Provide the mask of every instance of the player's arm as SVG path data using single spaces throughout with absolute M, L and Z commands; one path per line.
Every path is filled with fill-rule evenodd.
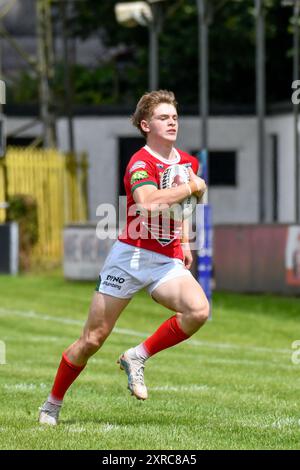
M 161 189 L 157 189 L 155 186 L 146 184 L 135 189 L 133 193 L 133 197 L 136 203 L 140 205 L 147 210 L 157 210 L 157 208 L 161 206 L 165 208 L 169 207 L 174 204 L 182 202 L 187 197 L 193 193 L 199 197 L 206 191 L 206 186 L 204 180 L 197 176 L 195 174 L 191 169 L 190 171 L 190 179 L 189 183 L 184 183 L 173 188 Z
M 187 218 L 183 220 L 182 225 L 182 229 L 181 244 L 184 245 L 189 245 L 189 218 Z
M 179 203 L 185 199 L 190 194 L 190 190 L 187 184 L 183 184 L 173 188 L 163 189 L 160 190 L 149 184 L 136 188 L 133 193 L 133 197 L 136 203 L 140 205 L 147 210 L 157 210 L 158 208 L 165 209 L 176 203 Z
M 189 219 L 183 219 L 182 230 L 181 245 L 182 249 L 184 258 L 184 263 L 186 268 L 189 269 L 191 268 L 193 260 L 193 258 L 190 246 L 189 239 Z

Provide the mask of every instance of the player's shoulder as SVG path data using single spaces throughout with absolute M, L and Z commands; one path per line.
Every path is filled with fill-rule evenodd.
M 180 149 L 177 149 L 177 150 L 180 155 L 182 164 L 183 163 L 191 163 L 195 164 L 198 163 L 198 159 L 194 156 Z
M 152 158 L 151 156 L 144 147 L 143 147 L 133 154 L 129 161 L 127 168 L 132 170 L 133 169 L 142 169 L 149 165 L 151 166 L 152 164 Z
M 194 156 L 190 155 L 190 154 L 181 150 L 177 149 L 180 155 L 180 163 L 186 166 L 191 167 L 195 173 L 197 173 L 199 168 L 199 163 L 198 159 Z

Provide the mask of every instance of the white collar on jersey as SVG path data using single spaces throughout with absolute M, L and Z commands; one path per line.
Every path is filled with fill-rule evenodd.
M 154 157 L 162 162 L 166 164 L 172 165 L 173 164 L 179 163 L 181 158 L 179 153 L 175 147 L 173 147 L 176 157 L 174 160 L 170 160 L 163 157 L 154 151 L 147 145 L 146 146 L 145 144 L 144 149 Z

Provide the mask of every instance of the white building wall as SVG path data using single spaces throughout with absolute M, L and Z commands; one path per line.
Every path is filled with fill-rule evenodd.
M 89 156 L 89 198 L 90 220 L 96 220 L 96 210 L 99 204 L 104 203 L 108 203 L 117 204 L 119 179 L 118 172 L 118 137 L 139 136 L 139 134 L 132 126 L 129 119 L 122 117 L 111 117 L 93 118 L 84 117 L 80 118 L 76 118 L 74 128 L 76 151 L 87 151 Z M 67 149 L 67 135 L 66 120 L 59 122 L 58 129 L 59 145 L 62 150 Z
M 212 117 L 209 122 L 209 137 L 211 150 L 235 150 L 237 154 L 237 187 L 233 188 L 223 187 L 209 188 L 209 199 L 213 207 L 213 218 L 215 223 L 256 223 L 258 219 L 258 170 L 257 147 L 257 125 L 255 117 L 225 117 Z M 102 117 L 76 117 L 74 121 L 76 151 L 87 151 L 90 165 L 89 174 L 89 199 L 90 219 L 96 219 L 96 209 L 99 204 L 105 202 L 116 204 L 118 192 L 118 160 L 119 156 L 118 137 L 138 137 L 139 133 L 130 123 L 129 117 Z M 278 134 L 279 184 L 279 222 L 294 222 L 294 174 L 293 119 L 292 115 L 270 116 L 266 120 L 266 143 L 271 134 Z M 200 127 L 199 118 L 184 116 L 181 120 L 178 147 L 187 151 L 196 150 L 199 146 Z M 270 179 L 270 147 L 266 145 L 266 197 L 268 222 L 270 218 L 272 201 L 272 183 Z M 60 119 L 57 124 L 59 146 L 61 150 L 66 150 L 68 143 L 66 119 Z M 8 134 L 31 119 L 8 117 L 7 122 L 7 128 Z M 21 134 L 24 136 L 34 136 L 41 132 L 41 126 L 36 126 Z
M 214 223 L 256 223 L 258 215 L 258 207 L 256 145 L 256 123 L 254 118 L 225 117 L 211 118 L 209 123 L 210 141 L 210 149 L 215 150 L 237 150 L 237 178 L 238 184 L 236 188 L 221 187 L 209 189 L 209 199 L 213 206 Z M 132 126 L 129 119 L 122 117 L 114 117 L 94 118 L 76 118 L 75 123 L 76 147 L 78 151 L 87 150 L 89 155 L 90 163 L 90 182 L 89 187 L 90 217 L 95 219 L 96 207 L 102 202 L 116 203 L 118 182 L 118 138 L 139 136 L 138 132 Z M 180 130 L 178 142 L 178 147 L 187 151 L 196 150 L 199 146 L 199 136 L 200 128 L 199 119 L 192 117 L 182 117 L 180 124 Z M 66 121 L 61 121 L 58 126 L 60 145 L 62 149 L 67 148 L 66 131 Z
M 283 223 L 293 223 L 295 220 L 295 162 L 294 139 L 294 132 L 293 115 L 283 115 L 281 116 L 268 117 L 266 121 L 266 128 L 267 140 L 270 135 L 274 134 L 278 134 L 278 203 L 279 221 Z
M 253 223 L 257 221 L 258 213 L 258 187 L 256 175 L 257 171 L 257 165 L 255 140 L 256 132 L 256 123 L 254 118 L 250 117 L 217 117 L 209 119 L 209 146 L 211 150 L 235 150 L 237 154 L 237 187 L 233 188 L 227 187 L 209 188 L 209 201 L 213 207 L 213 219 L 215 223 Z M 199 146 L 200 138 L 199 140 L 200 126 L 199 119 L 194 118 L 182 118 L 181 123 L 180 136 L 178 142 L 179 146 L 187 150 L 192 150 Z

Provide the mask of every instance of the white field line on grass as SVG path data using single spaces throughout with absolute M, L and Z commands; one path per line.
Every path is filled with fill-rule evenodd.
M 180 393 L 181 392 L 201 392 L 210 391 L 216 388 L 214 387 L 210 387 L 206 385 L 201 385 L 193 384 L 188 386 L 171 386 L 169 385 L 157 387 L 148 387 L 149 390 L 153 391 L 176 392 Z M 43 391 L 47 389 L 47 385 L 43 383 L 38 384 L 30 383 L 16 383 L 14 384 L 4 384 L 3 388 L 7 391 L 24 392 L 30 392 L 42 390 Z
M 185 386 L 169 386 L 171 385 L 152 387 L 148 387 L 149 390 L 154 391 L 175 392 L 197 392 L 210 391 L 216 388 L 214 387 L 210 387 L 206 385 L 202 385 L 202 386 L 194 384 L 195 385 Z
M 268 429 L 283 430 L 300 428 L 300 419 L 293 417 L 284 417 L 278 418 L 274 421 L 268 417 L 265 422 L 261 422 L 258 418 L 254 421 L 245 421 L 245 419 L 235 420 L 235 423 L 240 425 L 240 427 L 247 428 L 252 428 L 261 430 Z M 64 424 L 64 433 L 78 433 L 89 432 L 94 434 L 97 433 L 108 433 L 118 431 L 123 431 L 128 430 L 134 427 L 136 430 L 136 425 L 121 425 L 113 423 L 99 423 L 99 427 L 91 429 L 91 426 L 80 425 L 76 424 Z M 48 430 L 48 428 L 44 426 L 35 426 L 33 427 L 26 428 L 26 433 L 37 434 Z M 0 433 L 7 432 L 11 428 L 3 426 L 0 429 Z M 157 426 L 155 425 L 147 425 L 150 426 Z M 183 391 L 189 391 L 188 389 Z
M 230 343 L 218 343 L 206 341 L 201 341 L 190 339 L 186 345 L 209 347 L 215 349 L 233 349 L 256 352 L 268 353 L 272 354 L 276 353 L 281 354 L 291 354 L 291 349 L 286 349 L 263 347 L 259 347 L 248 345 L 243 346 Z M 56 317 L 50 316 L 45 314 L 37 313 L 33 311 L 22 311 L 9 309 L 0 307 L 0 316 L 17 316 L 25 318 L 37 319 L 44 321 L 49 321 L 63 324 L 83 326 L 83 321 L 75 319 L 65 318 L 60 316 Z M 141 332 L 135 330 L 119 328 L 114 327 L 113 333 L 144 338 L 148 337 L 151 333 Z
M 300 427 L 300 419 L 295 417 L 285 417 L 283 418 L 279 418 L 275 421 L 272 423 L 271 427 L 278 429 L 281 429 L 287 427 Z
M 47 390 L 48 386 L 46 384 L 42 383 L 38 384 L 39 385 L 32 383 L 19 383 L 15 384 L 4 384 L 3 388 L 8 391 L 18 391 L 25 392 L 30 391 L 28 392 L 39 390 Z
M 257 359 L 253 360 L 243 359 L 233 359 L 215 358 L 204 356 L 197 359 L 197 365 L 201 366 L 206 365 L 217 365 L 249 366 L 275 368 L 276 370 L 281 369 L 288 371 L 295 371 L 295 366 L 290 363 L 281 363 L 280 360 L 269 360 Z M 92 357 L 88 362 L 99 365 L 107 364 L 111 364 L 111 361 L 107 358 L 100 357 Z M 22 362 L 23 365 L 28 366 L 32 364 L 36 367 L 36 361 L 31 359 L 23 359 Z M 35 338 L 26 338 L 26 342 L 30 343 L 31 342 L 36 343 Z M 167 372 L 170 366 L 164 367 L 163 365 L 160 365 L 161 373 L 165 368 Z M 180 354 L 185 356 L 187 351 L 181 351 Z M 10 337 L 7 337 L 7 342 L 10 341 Z M 48 341 L 45 338 L 44 341 Z M 264 379 L 266 376 L 264 374 Z M 56 340 L 59 341 L 60 339 Z

